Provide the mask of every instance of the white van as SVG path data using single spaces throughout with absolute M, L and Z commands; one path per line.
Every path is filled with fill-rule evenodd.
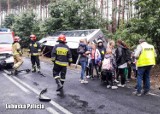
M 2 31 L 2 33 L 0 30 L 0 68 L 5 67 L 3 66 L 8 66 L 12 67 L 14 63 L 14 61 L 12 51 L 12 45 L 14 36 L 13 32 L 6 32 Z

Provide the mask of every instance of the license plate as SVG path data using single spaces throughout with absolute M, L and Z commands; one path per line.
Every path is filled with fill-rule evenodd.
M 5 59 L 7 57 L 3 56 L 0 56 L 0 59 Z

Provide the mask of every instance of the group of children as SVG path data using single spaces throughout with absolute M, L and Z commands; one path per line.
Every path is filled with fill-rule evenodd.
M 115 42 L 113 41 L 109 41 L 106 48 L 103 44 L 103 42 L 102 40 L 98 40 L 97 44 L 93 43 L 88 43 L 88 45 L 86 45 L 86 50 L 83 54 L 84 59 L 85 57 L 84 63 L 85 61 L 86 65 L 82 64 L 81 65 L 81 60 L 80 58 L 80 63 L 81 67 L 83 67 L 81 71 L 81 80 L 80 78 L 81 83 L 88 83 L 88 80 L 87 82 L 86 78 L 89 78 L 93 79 L 96 77 L 100 79 L 101 79 L 101 81 L 106 83 L 107 84 L 107 88 L 115 89 L 119 88 L 116 86 L 123 87 L 124 87 L 126 83 L 127 80 L 131 78 L 132 69 L 136 77 L 136 61 L 134 58 L 133 53 L 131 53 L 126 45 L 122 40 L 118 40 L 117 43 L 117 47 L 115 50 Z M 82 41 L 80 42 L 85 44 L 84 40 Z M 85 70 L 86 72 L 86 77 L 85 79 L 85 75 Z M 78 54 L 80 54 L 79 52 L 78 50 Z M 94 72 L 94 68 L 96 72 Z M 119 80 L 119 76 L 121 77 Z M 93 74 L 95 74 L 96 73 L 96 75 Z M 120 84 L 119 82 L 120 80 Z

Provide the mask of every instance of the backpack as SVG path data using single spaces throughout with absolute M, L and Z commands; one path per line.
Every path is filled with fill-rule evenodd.
M 79 49 L 77 49 L 79 54 L 84 54 L 87 50 L 87 46 L 84 44 L 80 44 L 78 48 Z
M 109 58 L 104 58 L 102 65 L 102 69 L 105 70 L 112 70 L 113 68 L 112 60 L 110 56 Z
M 126 62 L 131 61 L 131 53 L 129 49 L 127 48 L 128 49 L 123 49 L 123 57 L 125 61 Z

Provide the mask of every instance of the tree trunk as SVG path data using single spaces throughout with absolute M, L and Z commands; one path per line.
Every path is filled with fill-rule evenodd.
M 109 21 L 108 14 L 108 1 L 109 0 L 105 1 L 105 4 L 106 16 L 107 21 L 108 21 Z M 106 27 L 106 30 L 110 30 L 108 28 L 108 24 L 110 23 L 107 22 Z
M 42 0 L 40 0 L 40 18 L 42 21 Z
M 132 19 L 133 15 L 133 4 L 132 0 L 130 0 L 130 16 Z
M 112 33 L 115 33 L 116 31 L 116 23 L 117 25 L 116 20 L 117 22 L 116 18 L 117 14 L 116 10 L 117 6 L 117 0 L 112 0 Z
M 2 24 L 2 11 L 1 4 L 1 0 L 0 1 L 0 27 Z
M 100 8 L 101 12 L 101 21 L 103 17 L 103 0 L 101 0 Z
M 119 4 L 118 13 L 118 29 L 120 25 L 121 15 L 121 0 L 119 0 Z
M 45 7 L 46 5 L 46 18 L 48 18 L 48 0 L 46 0 Z
M 8 6 L 7 10 L 7 14 L 11 13 L 10 12 L 10 0 L 7 0 L 7 8 Z
M 124 23 L 125 10 L 125 0 L 121 0 L 123 1 L 122 5 L 123 3 L 122 8 L 122 23 Z

